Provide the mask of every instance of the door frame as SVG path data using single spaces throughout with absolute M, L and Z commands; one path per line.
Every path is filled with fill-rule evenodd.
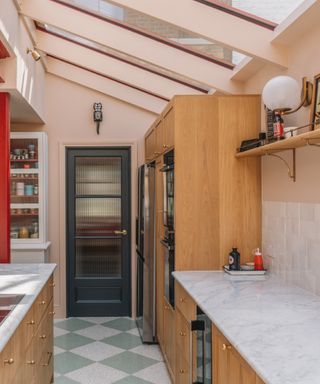
M 55 296 L 55 307 L 58 317 L 66 318 L 67 288 L 67 275 L 66 271 L 67 265 L 66 256 L 67 258 L 66 247 L 66 184 L 66 149 L 74 147 L 90 147 L 94 148 L 99 147 L 128 147 L 131 151 L 131 241 L 131 316 L 135 319 L 136 287 L 136 267 L 135 244 L 136 232 L 135 225 L 135 220 L 137 213 L 137 179 L 138 157 L 138 144 L 137 140 L 133 139 L 124 141 L 118 140 L 88 141 L 90 140 L 68 141 L 59 141 L 59 194 L 59 227 L 57 230 L 59 233 L 59 245 L 57 246 L 59 250 L 59 264 L 55 274 L 56 283 L 59 284 L 59 297 Z M 51 160 L 52 165 L 58 163 Z
M 112 155 L 106 153 L 109 151 L 118 151 L 123 153 L 126 152 L 126 155 L 118 155 L 122 157 L 127 156 L 126 174 L 121 177 L 122 181 L 126 180 L 125 182 L 124 189 L 128 191 L 128 195 L 123 198 L 123 193 L 121 190 L 121 201 L 124 202 L 124 199 L 128 198 L 127 203 L 127 208 L 125 211 L 125 216 L 123 216 L 123 212 L 121 208 L 121 217 L 126 223 L 122 223 L 121 229 L 124 225 L 127 230 L 128 243 L 127 250 L 128 254 L 124 258 L 127 263 L 121 263 L 122 273 L 126 268 L 126 275 L 128 279 L 126 289 L 124 289 L 124 282 L 122 285 L 123 293 L 131 293 L 132 281 L 131 270 L 132 262 L 131 239 L 132 241 L 131 220 L 132 213 L 131 204 L 131 147 L 127 146 L 109 146 L 81 147 L 78 146 L 74 147 L 66 147 L 66 173 L 67 175 L 65 184 L 66 200 L 66 211 L 65 215 L 66 225 L 66 238 L 69 239 L 70 235 L 70 226 L 73 221 L 73 231 L 76 231 L 76 220 L 71 218 L 69 215 L 72 211 L 72 216 L 76 214 L 76 212 L 74 196 L 70 197 L 70 185 L 74 183 L 76 179 L 75 173 L 76 162 L 75 160 L 77 155 L 73 155 L 73 162 L 74 168 L 72 168 L 70 162 L 69 151 L 75 150 L 76 152 L 89 151 L 93 155 L 84 153 L 80 156 L 89 157 L 95 157 L 94 151 L 99 151 L 104 152 L 106 157 L 111 156 L 109 157 L 119 156 L 114 154 Z M 85 317 L 86 314 L 70 315 L 73 306 L 73 311 L 81 311 L 81 308 L 76 309 L 76 304 L 74 301 L 74 294 L 70 294 L 70 289 L 76 285 L 73 278 L 71 279 L 70 272 L 75 270 L 74 269 L 71 262 L 75 260 L 75 253 L 73 250 L 73 259 L 70 254 L 71 250 L 69 243 L 66 243 L 66 278 L 67 282 L 66 303 L 66 315 L 69 317 L 76 316 Z M 132 312 L 132 298 L 128 297 L 126 307 L 129 313 L 124 316 L 130 316 Z M 113 305 L 115 310 L 118 305 L 109 303 L 110 309 Z M 96 313 L 86 315 L 89 316 L 98 316 Z M 124 256 L 124 250 L 121 250 L 121 255 Z M 74 194 L 76 194 L 76 188 L 74 187 Z M 105 286 L 110 287 L 107 282 Z M 72 174 L 68 173 L 72 169 Z M 71 180 L 67 181 L 67 176 Z M 104 156 L 102 153 L 98 156 Z M 71 205 L 73 208 L 70 212 Z M 121 169 L 123 169 L 123 165 L 121 165 Z M 110 316 L 118 316 L 113 314 Z

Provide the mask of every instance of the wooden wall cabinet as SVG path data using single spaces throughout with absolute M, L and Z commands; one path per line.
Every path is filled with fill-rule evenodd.
M 54 314 L 53 307 L 53 278 L 51 277 L 38 296 L 30 309 L 0 355 L 0 384 L 50 384 L 53 380 L 53 318 Z
M 263 381 L 259 378 L 255 372 L 228 341 L 218 329 L 213 326 L 213 344 L 214 354 L 213 375 L 215 384 L 263 384 Z

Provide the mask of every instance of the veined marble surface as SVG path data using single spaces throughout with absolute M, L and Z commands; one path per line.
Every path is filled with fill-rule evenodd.
M 0 352 L 1 352 L 19 325 L 30 308 L 43 287 L 46 283 L 53 272 L 56 266 L 55 264 L 0 264 L 0 294 L 23 294 L 25 295 L 18 305 L 17 304 L 13 310 L 3 322 L 0 326 Z
M 263 380 L 268 384 L 313 384 L 320 383 L 320 297 L 298 287 L 288 284 L 275 275 L 267 275 L 263 277 L 239 277 L 227 275 L 223 272 L 200 272 L 175 272 L 174 277 L 185 289 L 204 312 Z

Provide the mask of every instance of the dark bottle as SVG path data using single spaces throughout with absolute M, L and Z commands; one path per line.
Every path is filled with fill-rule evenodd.
M 237 249 L 238 248 L 232 248 L 232 250 L 229 255 L 229 269 L 232 270 L 240 270 L 240 254 Z

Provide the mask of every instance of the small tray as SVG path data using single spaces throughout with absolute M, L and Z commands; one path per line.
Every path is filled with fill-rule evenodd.
M 235 270 L 229 270 L 229 266 L 227 265 L 226 264 L 223 268 L 225 272 L 231 275 L 242 276 L 246 275 L 251 276 L 265 275 L 267 271 L 268 270 L 263 270 L 259 271 L 255 270 L 239 270 L 233 271 Z

